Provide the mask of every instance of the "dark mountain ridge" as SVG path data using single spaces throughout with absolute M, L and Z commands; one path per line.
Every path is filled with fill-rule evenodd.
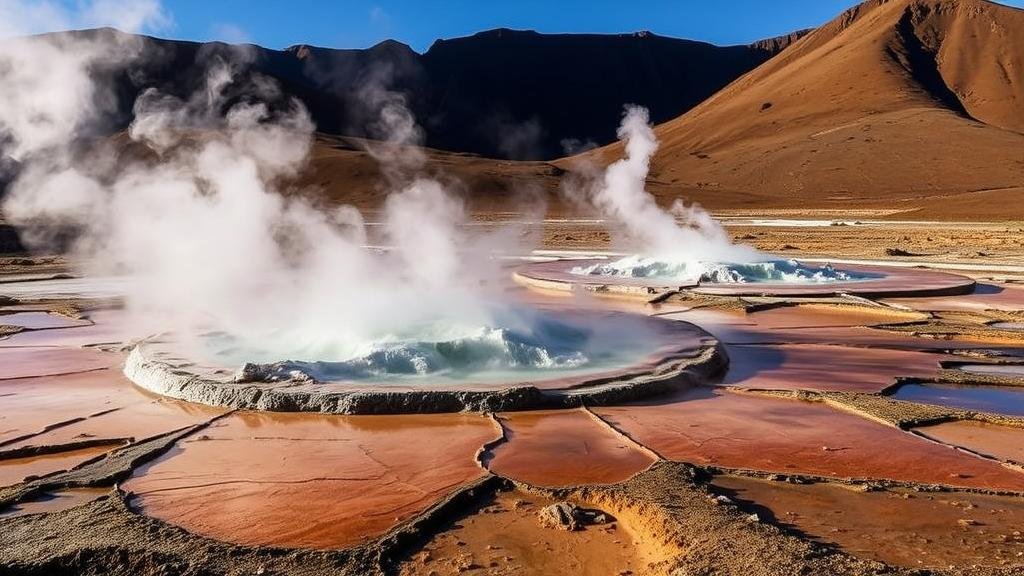
M 744 74 L 756 68 L 803 35 L 798 33 L 745 46 L 721 46 L 646 33 L 608 35 L 586 34 L 541 34 L 536 32 L 496 29 L 461 38 L 437 41 L 422 55 L 398 41 L 385 41 L 366 49 L 336 49 L 299 45 L 278 51 L 257 46 L 179 41 L 142 36 L 146 58 L 116 80 L 117 106 L 108 129 L 122 129 L 130 119 L 132 104 L 140 91 L 152 85 L 167 93 L 185 97 L 201 86 L 207 67 L 214 58 L 247 62 L 244 74 L 260 74 L 277 80 L 284 93 L 299 98 L 310 111 L 319 131 L 333 135 L 373 137 L 374 101 L 386 90 L 403 95 L 425 132 L 425 146 L 492 157 L 522 159 L 556 158 L 584 147 L 611 143 L 624 103 L 648 106 L 653 122 L 663 122 L 681 115 Z M 109 35 L 123 34 L 110 28 L 56 34 Z

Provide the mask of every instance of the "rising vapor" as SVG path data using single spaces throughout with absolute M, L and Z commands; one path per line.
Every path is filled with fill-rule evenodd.
M 4 152 L 18 160 L 21 168 L 3 203 L 3 212 L 31 241 L 45 242 L 47 231 L 70 228 L 78 232 L 73 253 L 89 274 L 118 273 L 130 278 L 126 304 L 140 332 L 171 330 L 180 335 L 197 335 L 191 345 L 199 352 L 225 353 L 230 361 L 327 360 L 370 371 L 428 372 L 445 368 L 449 360 L 434 343 L 442 342 L 460 358 L 484 364 L 558 366 L 564 359 L 533 342 L 534 313 L 508 308 L 487 286 L 496 269 L 488 254 L 495 249 L 515 250 L 507 233 L 469 240 L 464 233 L 465 210 L 460 200 L 423 171 L 422 133 L 400 96 L 372 83 L 365 88 L 364 103 L 375 117 L 380 142 L 367 144 L 393 187 L 383 209 L 384 242 L 394 249 L 382 255 L 364 249 L 367 233 L 361 213 L 349 206 L 326 211 L 310 203 L 292 184 L 308 160 L 316 129 L 302 104 L 281 94 L 268 78 L 241 80 L 247 55 L 212 59 L 201 88 L 183 100 L 150 87 L 137 99 L 127 136 L 131 146 L 145 153 L 124 155 L 99 146 L 83 160 L 77 150 L 110 105 L 93 75 L 96 69 L 127 70 L 137 61 L 154 56 L 120 46 L 122 35 L 110 34 L 79 41 L 55 35 L 12 40 L 0 46 L 5 72 L 0 95 L 0 126 L 8 137 Z M 163 14 L 158 6 L 144 1 L 131 14 L 147 9 Z M 567 354 L 564 363 L 579 364 L 578 354 Z

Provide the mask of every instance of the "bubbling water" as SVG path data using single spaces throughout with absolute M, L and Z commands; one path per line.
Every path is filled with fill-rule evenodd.
M 628 278 L 661 279 L 683 282 L 704 283 L 812 283 L 849 282 L 867 279 L 869 275 L 836 269 L 830 264 L 814 267 L 803 265 L 794 260 L 770 260 L 755 262 L 736 263 L 708 262 L 658 257 L 645 257 L 633 255 L 618 260 L 586 266 L 575 267 L 570 270 L 573 274 L 608 276 Z
M 613 320 L 617 330 L 608 330 L 605 316 L 563 312 L 545 312 L 530 308 L 504 305 L 490 308 L 490 321 L 484 325 L 458 324 L 445 319 L 411 324 L 395 332 L 377 334 L 372 338 L 335 352 L 294 350 L 295 356 L 283 361 L 281 349 L 261 349 L 235 335 L 219 331 L 204 333 L 192 344 L 199 349 L 193 351 L 202 362 L 241 367 L 235 376 L 236 381 L 278 382 L 283 381 L 356 381 L 378 383 L 411 383 L 428 380 L 497 382 L 523 378 L 538 379 L 578 375 L 634 363 L 651 351 L 651 340 L 660 341 L 659 335 L 640 319 L 620 318 Z
M 745 283 L 821 283 L 858 281 L 864 277 L 836 269 L 829 265 L 814 267 L 803 265 L 793 260 L 774 258 L 751 247 L 733 242 L 723 227 L 707 212 L 696 205 L 686 205 L 678 198 L 667 211 L 646 188 L 658 142 L 646 108 L 628 105 L 617 133 L 624 146 L 624 156 L 606 167 L 599 178 L 584 183 L 582 187 L 572 181 L 566 184 L 566 192 L 570 197 L 587 201 L 612 223 L 614 232 L 624 235 L 632 247 L 641 253 L 610 262 L 578 267 L 571 270 L 574 274 L 646 279 L 662 279 L 684 282 Z

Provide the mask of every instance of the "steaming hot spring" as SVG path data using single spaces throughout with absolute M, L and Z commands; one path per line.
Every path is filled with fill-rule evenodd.
M 361 413 L 445 411 L 469 409 L 511 409 L 573 404 L 569 397 L 585 398 L 591 393 L 641 396 L 662 391 L 678 378 L 690 378 L 687 369 L 722 362 L 712 338 L 695 326 L 686 323 L 607 310 L 577 310 L 504 304 L 487 307 L 485 323 L 463 322 L 451 317 L 424 317 L 388 326 L 386 321 L 371 339 L 340 329 L 332 333 L 283 335 L 285 344 L 271 348 L 240 334 L 219 330 L 187 336 L 170 332 L 138 344 L 128 357 L 124 372 L 138 385 L 158 393 L 197 402 L 243 408 Z
M 267 382 L 298 381 L 371 383 L 377 385 L 410 385 L 433 382 L 467 382 L 494 383 L 586 375 L 637 362 L 651 349 L 643 342 L 650 337 L 659 342 L 659 331 L 643 320 L 622 315 L 564 311 L 544 311 L 523 307 L 494 306 L 489 312 L 487 321 L 477 324 L 451 319 L 426 319 L 384 330 L 373 337 L 363 340 L 341 333 L 312 336 L 302 347 L 282 350 L 265 349 L 234 334 L 221 331 L 206 332 L 198 336 L 191 348 L 194 359 L 212 366 L 238 367 L 232 379 L 242 382 Z M 617 329 L 608 331 L 601 321 L 613 321 Z
M 671 281 L 683 284 L 718 283 L 804 283 L 817 284 L 835 282 L 853 282 L 878 276 L 867 272 L 838 269 L 831 264 L 815 265 L 802 264 L 794 260 L 771 259 L 746 262 L 711 262 L 681 258 L 633 255 L 616 260 L 576 266 L 571 269 L 572 274 Z

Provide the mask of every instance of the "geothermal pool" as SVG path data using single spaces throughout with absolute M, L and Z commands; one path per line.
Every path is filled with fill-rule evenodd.
M 727 362 L 715 339 L 694 324 L 609 310 L 572 310 L 548 307 L 518 309 L 501 314 L 502 326 L 465 329 L 452 324 L 412 327 L 406 332 L 366 343 L 354 357 L 291 358 L 240 344 L 230 334 L 210 333 L 196 338 L 168 333 L 137 344 L 125 360 L 124 373 L 137 385 L 152 392 L 199 403 L 240 408 L 356 413 L 390 413 L 537 408 L 574 406 L 586 399 L 591 401 L 635 399 L 659 393 L 682 383 L 690 384 L 723 368 Z
M 806 265 L 793 260 L 776 259 L 745 263 L 713 262 L 666 258 L 648 257 L 633 255 L 618 260 L 572 267 L 571 273 L 586 276 L 607 276 L 631 279 L 649 279 L 670 282 L 693 283 L 792 283 L 796 284 L 807 283 L 853 282 L 878 277 L 878 274 L 850 271 L 838 269 L 829 264 L 819 265 Z
M 489 325 L 472 325 L 450 320 L 436 320 L 407 326 L 400 332 L 386 333 L 367 341 L 334 343 L 331 334 L 310 335 L 305 357 L 281 357 L 281 352 L 252 345 L 228 332 L 212 331 L 188 340 L 174 335 L 151 346 L 167 353 L 182 353 L 202 364 L 226 369 L 237 368 L 235 379 L 239 381 L 279 382 L 284 381 L 349 382 L 382 386 L 427 383 L 497 383 L 585 376 L 635 364 L 670 343 L 666 327 L 642 317 L 623 314 L 509 307 L 496 310 Z
M 827 296 L 841 293 L 874 297 L 959 295 L 972 293 L 975 281 L 959 275 L 916 268 L 845 264 L 840 267 L 827 264 L 805 263 L 793 260 L 771 260 L 741 264 L 675 261 L 632 256 L 616 260 L 599 258 L 538 262 L 523 267 L 516 272 L 517 281 L 535 287 L 566 291 L 579 287 L 593 290 L 623 294 L 633 293 L 641 295 L 687 288 L 697 293 L 730 296 L 763 295 L 786 296 Z

